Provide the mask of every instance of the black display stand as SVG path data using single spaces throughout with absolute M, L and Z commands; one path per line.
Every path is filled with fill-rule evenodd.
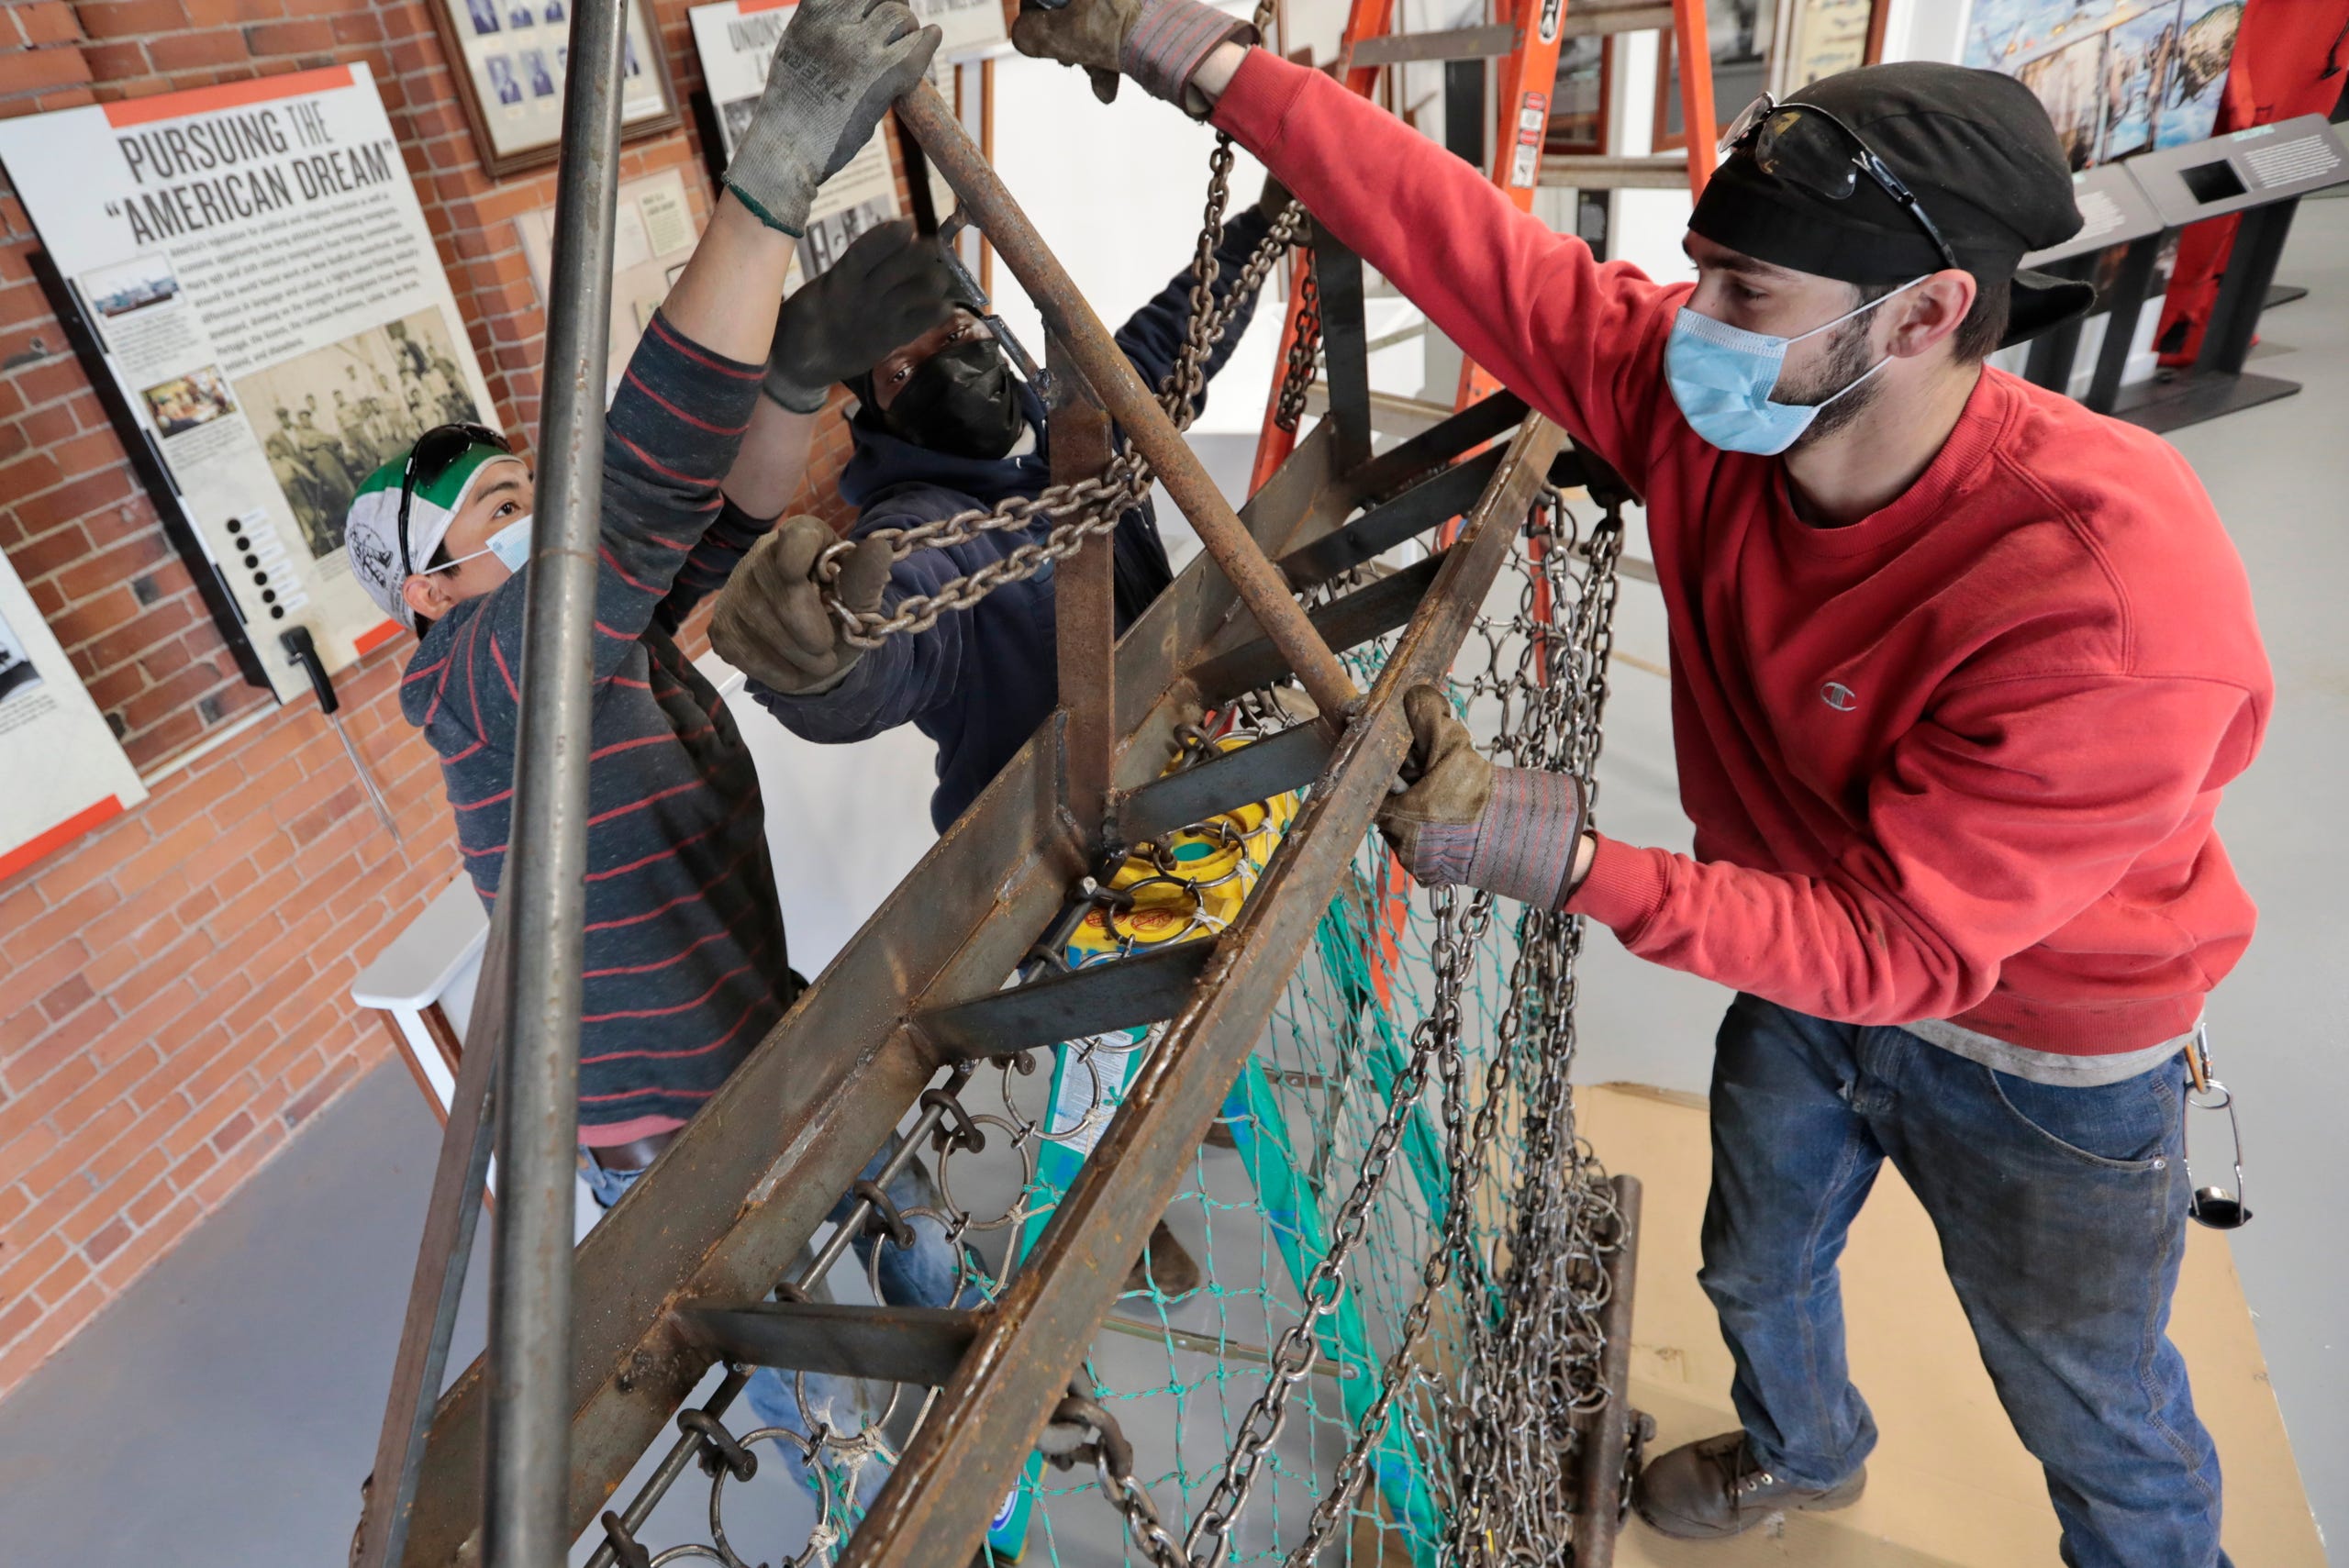
M 2024 265 L 2075 277 L 2091 277 L 2114 247 L 2124 248 L 2099 305 L 2110 315 L 2085 405 L 2160 433 L 2297 393 L 2299 384 L 2244 370 L 2261 311 L 2306 293 L 2273 287 L 2274 275 L 2301 195 L 2349 181 L 2349 150 L 2322 117 L 2312 115 L 2136 157 L 2075 176 L 2083 214 L 2092 219 L 2071 242 L 2025 258 Z M 2165 238 L 2194 223 L 2232 214 L 2242 219 L 2219 295 L 2194 365 L 2123 389 L 2120 381 Z M 2024 374 L 2037 384 L 2067 391 L 2077 350 L 2080 324 L 2073 322 L 2033 341 Z

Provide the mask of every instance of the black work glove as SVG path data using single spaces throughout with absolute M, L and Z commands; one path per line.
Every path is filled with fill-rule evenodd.
M 1274 175 L 1267 172 L 1262 190 L 1252 210 L 1264 217 L 1268 224 L 1276 223 L 1295 199 L 1291 192 Z
M 934 240 L 918 236 L 911 219 L 879 225 L 858 237 L 829 268 L 782 302 L 764 384 L 765 394 L 786 410 L 809 415 L 821 409 L 833 384 L 869 370 L 887 354 L 949 319 L 953 307 L 953 282 L 942 250 Z
M 830 689 L 843 680 L 863 651 L 846 640 L 844 629 L 828 609 L 814 572 L 820 554 L 837 539 L 829 528 L 816 517 L 794 516 L 757 542 L 732 572 L 718 600 L 709 628 L 712 648 L 728 662 L 771 690 L 785 695 L 812 695 Z M 879 609 L 893 562 L 887 540 L 868 537 L 847 557 L 837 583 L 838 595 L 843 606 L 868 616 Z

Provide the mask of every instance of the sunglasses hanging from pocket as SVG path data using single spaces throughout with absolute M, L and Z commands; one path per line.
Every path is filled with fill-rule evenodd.
M 2210 1073 L 2207 1025 L 2199 1022 L 2185 1054 L 2190 1083 L 2186 1097 L 2188 1111 L 2225 1112 L 2232 1151 L 2233 1192 L 2216 1185 L 2193 1187 L 2189 1203 L 2189 1217 L 2206 1227 L 2225 1231 L 2242 1228 L 2253 1218 L 2244 1199 L 2240 1127 L 2231 1092 Z M 2190 1136 L 2188 1140 L 2188 1179 L 2191 1184 Z

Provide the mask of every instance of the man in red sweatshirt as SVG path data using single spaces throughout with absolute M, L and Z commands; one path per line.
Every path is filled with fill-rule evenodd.
M 2076 1568 L 2208 1568 L 2221 1562 L 2219 1463 L 2165 1328 L 2185 1237 L 2181 1047 L 2249 940 L 2254 914 L 2211 828 L 2220 793 L 2255 752 L 2272 694 L 2242 565 L 2193 473 L 2167 444 L 1983 365 L 1984 354 L 2086 309 L 2086 288 L 2018 272 L 2019 258 L 2077 229 L 2068 175 L 2043 110 L 2012 80 L 1942 64 L 1884 65 L 1842 74 L 1742 116 L 1685 239 L 1698 282 L 1664 287 L 1520 215 L 1478 173 L 1331 80 L 1253 48 L 1248 25 L 1193 0 L 1079 0 L 1019 19 L 1019 47 L 1088 69 L 1104 97 L 1123 73 L 1229 131 L 1479 363 L 1618 469 L 1642 498 L 1669 622 L 1677 768 L 1697 854 L 1638 848 L 1589 832 L 1571 780 L 1488 765 L 1434 690 L 1408 694 L 1416 763 L 1385 823 L 1413 872 L 1591 916 L 1642 956 L 1737 988 L 1719 1039 L 1712 1101 L 1715 1164 L 1702 1277 L 1733 1355 L 1740 1430 L 1676 1449 L 1649 1465 L 1635 1501 L 1653 1527 L 1680 1537 L 1730 1536 L 1788 1507 L 1836 1507 L 1858 1496 L 1876 1429 L 1847 1373 L 1835 1259 L 1878 1168 L 1889 1157 L 1925 1206 L 2002 1402 L 2043 1472 Z

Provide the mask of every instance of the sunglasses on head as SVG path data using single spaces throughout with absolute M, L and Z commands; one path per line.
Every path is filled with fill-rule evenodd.
M 1719 144 L 1718 154 L 1722 159 L 1747 150 L 1762 172 L 1815 196 L 1833 202 L 1847 199 L 1854 193 L 1859 175 L 1865 174 L 1912 217 L 1950 268 L 1961 267 L 1954 252 L 1913 193 L 1853 129 L 1830 112 L 1802 102 L 1778 103 L 1766 92 L 1746 106 L 1731 123 Z
M 413 445 L 404 465 L 396 525 L 403 578 L 415 574 L 409 542 L 409 517 L 415 490 L 436 483 L 462 454 L 476 445 L 489 445 L 510 454 L 511 445 L 502 433 L 478 424 L 459 422 L 438 426 L 424 432 Z

